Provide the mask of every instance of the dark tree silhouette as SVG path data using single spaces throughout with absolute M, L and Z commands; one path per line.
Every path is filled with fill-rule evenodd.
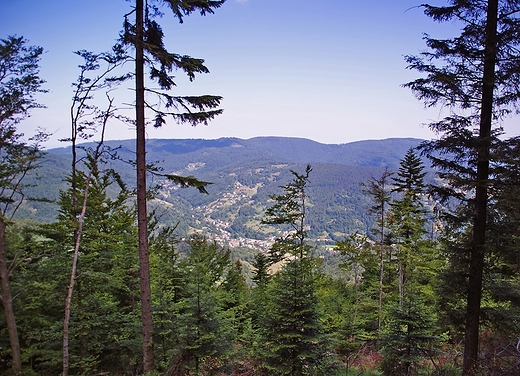
M 9 281 L 9 277 L 14 265 L 7 265 L 7 247 L 5 233 L 7 219 L 13 216 L 25 198 L 23 181 L 29 171 L 35 170 L 37 161 L 41 158 L 40 143 L 47 136 L 41 131 L 28 142 L 23 139 L 23 135 L 17 131 L 16 125 L 29 116 L 31 110 L 42 107 L 35 99 L 35 94 L 46 91 L 40 88 L 44 82 L 39 76 L 39 63 L 43 48 L 34 46 L 27 46 L 27 41 L 22 37 L 10 36 L 6 39 L 0 40 L 0 280 L 1 286 L 0 301 L 3 305 L 10 342 L 12 361 L 12 368 L 15 374 L 22 374 L 22 364 L 20 347 Z
M 450 182 L 450 188 L 441 190 L 452 197 L 460 198 L 473 214 L 471 244 L 468 249 L 469 261 L 468 269 L 465 342 L 463 375 L 472 374 L 477 366 L 484 258 L 486 251 L 487 215 L 490 179 L 490 152 L 501 130 L 498 122 L 518 107 L 519 96 L 518 89 L 520 76 L 518 51 L 519 43 L 518 33 L 520 22 L 518 17 L 520 6 L 519 1 L 493 0 L 450 0 L 448 6 L 422 5 L 426 15 L 439 22 L 458 20 L 462 25 L 460 36 L 449 39 L 434 39 L 427 35 L 424 38 L 429 49 L 420 56 L 407 56 L 409 68 L 421 72 L 424 76 L 406 85 L 428 106 L 445 105 L 452 112 L 440 121 L 430 124 L 430 128 L 442 136 L 438 139 L 423 145 L 423 150 L 430 155 L 434 166 L 440 170 L 440 176 Z
M 139 250 L 143 332 L 143 362 L 144 372 L 154 371 L 154 359 L 152 330 L 153 326 L 151 301 L 148 244 L 147 184 L 146 179 L 147 168 L 145 139 L 146 109 L 155 112 L 154 126 L 159 127 L 165 123 L 165 117 L 169 115 L 179 122 L 188 123 L 194 126 L 201 123 L 205 124 L 214 117 L 222 112 L 218 107 L 222 98 L 218 96 L 173 96 L 163 91 L 147 90 L 156 94 L 167 109 L 161 110 L 145 101 L 145 65 L 148 65 L 151 79 L 156 81 L 162 90 L 168 91 L 174 87 L 175 83 L 169 73 L 177 69 L 182 69 L 192 81 L 197 73 L 209 73 L 202 60 L 170 53 L 164 47 L 162 29 L 152 16 L 156 10 L 143 0 L 135 0 L 135 23 L 130 25 L 125 16 L 125 28 L 123 40 L 135 48 L 136 132 L 137 203 Z M 166 4 L 182 24 L 183 17 L 197 11 L 202 15 L 213 13 L 215 8 L 219 7 L 226 1 L 190 0 L 163 0 L 159 2 Z M 173 176 L 173 180 L 184 186 L 194 186 L 203 191 L 206 184 L 197 180 Z

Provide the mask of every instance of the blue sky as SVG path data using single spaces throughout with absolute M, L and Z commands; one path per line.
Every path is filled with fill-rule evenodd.
M 423 125 L 438 118 L 440 109 L 425 109 L 402 84 L 419 77 L 416 72 L 406 70 L 403 55 L 418 53 L 425 48 L 421 34 L 427 32 L 434 36 L 453 35 L 454 25 L 437 25 L 427 18 L 417 6 L 421 0 L 319 0 L 229 0 L 212 15 L 186 17 L 182 25 L 165 9 L 165 15 L 160 21 L 166 36 L 166 46 L 170 51 L 204 59 L 211 73 L 197 77 L 192 84 L 180 74 L 174 95 L 214 94 L 223 96 L 224 113 L 207 126 L 190 127 L 172 122 L 160 129 L 148 129 L 148 138 L 201 138 L 273 136 L 303 137 L 330 144 L 346 143 L 359 140 L 404 137 L 432 138 L 433 134 Z M 28 135 L 37 124 L 53 133 L 47 147 L 62 146 L 57 140 L 69 135 L 69 110 L 72 92 L 71 83 L 76 80 L 81 60 L 71 52 L 82 49 L 98 52 L 109 49 L 117 38 L 125 15 L 133 3 L 122 0 L 0 0 L 0 37 L 16 34 L 29 40 L 30 44 L 42 46 L 46 51 L 41 62 L 41 75 L 51 93 L 40 96 L 40 101 L 48 107 L 34 112 L 31 118 L 19 126 Z M 124 125 L 114 122 L 106 135 L 112 139 L 134 138 L 133 131 Z M 128 96 L 132 86 L 129 82 L 122 89 L 121 97 Z

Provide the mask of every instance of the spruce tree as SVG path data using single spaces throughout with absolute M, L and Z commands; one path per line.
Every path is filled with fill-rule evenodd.
M 256 287 L 260 287 L 264 286 L 268 283 L 270 275 L 269 272 L 269 268 L 271 264 L 270 260 L 269 260 L 268 256 L 261 252 L 254 254 L 254 259 L 252 264 L 254 268 L 252 280 L 256 285 Z
M 222 98 L 218 96 L 207 95 L 199 96 L 174 96 L 167 93 L 176 86 L 170 73 L 178 69 L 185 72 L 192 81 L 197 73 L 209 73 L 203 60 L 171 53 L 165 49 L 162 29 L 153 16 L 160 14 L 159 10 L 144 0 L 135 0 L 135 9 L 125 17 L 125 28 L 122 39 L 126 43 L 134 47 L 135 51 L 136 135 L 137 203 L 137 220 L 139 232 L 139 242 L 141 295 L 143 331 L 143 366 L 146 373 L 154 370 L 153 331 L 152 309 L 150 283 L 148 239 L 147 189 L 146 136 L 146 109 L 155 113 L 154 126 L 159 127 L 165 123 L 165 117 L 170 116 L 180 123 L 188 123 L 192 125 L 204 124 L 223 111 L 218 108 Z M 183 17 L 198 11 L 202 16 L 212 12 L 226 1 L 224 0 L 206 0 L 202 1 L 186 0 L 175 1 L 169 0 L 161 0 L 160 3 L 168 6 L 179 21 L 183 23 Z M 195 179 L 172 176 L 173 180 L 184 186 L 195 186 L 203 192 L 207 183 L 200 182 Z M 156 94 L 164 105 L 165 111 L 161 106 L 153 105 L 145 100 L 145 91 Z M 155 90 L 145 87 L 145 68 L 148 64 L 150 79 L 158 84 L 161 90 Z M 135 24 L 129 23 L 128 16 L 135 12 Z
M 429 49 L 418 56 L 406 56 L 410 69 L 418 70 L 423 77 L 406 84 L 426 106 L 444 105 L 450 112 L 445 118 L 430 124 L 430 128 L 440 135 L 439 139 L 425 144 L 424 149 L 430 156 L 434 167 L 439 169 L 441 178 L 446 179 L 450 185 L 439 190 L 455 198 L 461 199 L 468 209 L 460 212 L 471 213 L 471 238 L 464 251 L 468 253 L 466 269 L 467 281 L 467 293 L 463 375 L 471 375 L 478 366 L 479 333 L 485 258 L 487 253 L 489 192 L 490 180 L 490 155 L 500 131 L 500 121 L 517 108 L 520 97 L 518 93 L 519 79 L 518 70 L 519 58 L 517 52 L 520 41 L 518 37 L 520 3 L 516 1 L 500 0 L 472 0 L 466 1 L 450 0 L 447 6 L 422 5 L 426 15 L 439 22 L 458 21 L 462 28 L 458 36 L 446 39 L 433 38 L 426 34 L 424 38 Z
M 390 179 L 393 174 L 386 166 L 384 170 L 379 178 L 372 177 L 368 182 L 361 184 L 363 188 L 363 192 L 371 196 L 372 201 L 372 205 L 369 209 L 370 214 L 376 215 L 376 226 L 371 230 L 376 236 L 377 248 L 377 252 L 379 260 L 378 304 L 377 315 L 378 319 L 377 328 L 377 340 L 379 341 L 381 333 L 382 323 L 383 292 L 385 267 L 386 262 L 385 258 L 389 252 L 388 251 L 387 236 L 389 231 L 388 226 L 388 207 L 391 200 Z
M 279 225 L 282 233 L 275 241 L 270 250 L 271 261 L 284 262 L 282 269 L 273 276 L 268 287 L 268 299 L 262 322 L 263 345 L 262 349 L 265 366 L 271 374 L 296 376 L 316 374 L 321 367 L 325 367 L 327 363 L 322 341 L 322 333 L 317 308 L 316 285 L 316 260 L 312 254 L 312 248 L 307 242 L 307 226 L 306 222 L 308 201 L 307 188 L 311 167 L 307 166 L 304 175 L 291 170 L 294 177 L 292 181 L 281 187 L 285 193 L 270 196 L 275 203 L 266 210 L 266 218 L 263 223 Z
M 419 300 L 415 299 L 414 301 L 405 300 L 401 305 L 394 307 L 389 317 L 389 327 L 383 339 L 383 346 L 382 351 L 383 359 L 380 366 L 385 375 L 397 375 L 408 376 L 420 374 L 417 369 L 421 361 L 425 359 L 431 359 L 434 355 L 438 355 L 439 351 L 436 347 L 439 339 L 435 334 L 435 318 Z
M 378 326 L 381 321 L 380 317 L 379 302 L 379 294 L 381 290 L 380 277 L 380 261 L 379 246 L 374 244 L 368 237 L 355 234 L 343 240 L 335 243 L 335 247 L 341 254 L 346 256 L 346 260 L 339 265 L 339 267 L 348 271 L 352 276 L 354 287 L 354 299 L 353 303 L 354 307 L 349 307 L 349 312 L 351 316 L 351 321 L 349 324 L 349 332 L 347 337 L 351 340 L 363 340 L 374 339 L 379 335 Z
M 513 137 L 502 142 L 499 149 L 494 151 L 491 157 L 491 166 L 495 182 L 490 188 L 488 250 L 485 261 L 485 278 L 483 284 L 483 288 L 486 294 L 486 299 L 482 308 L 482 320 L 494 329 L 497 338 L 501 338 L 500 345 L 496 345 L 499 349 L 509 345 L 512 332 L 516 338 L 520 330 L 520 325 L 516 319 L 520 314 L 520 289 L 518 283 L 519 269 L 520 229 L 520 173 L 520 137 Z M 505 369 L 513 373 L 512 364 L 505 360 L 494 365 L 505 373 Z M 491 367 L 493 362 L 488 362 L 485 367 Z
M 264 353 L 266 362 L 265 366 L 272 374 L 293 376 L 312 375 L 314 370 L 319 367 L 319 363 L 324 355 L 321 348 L 321 331 L 317 309 L 316 284 L 315 280 L 313 260 L 307 258 L 290 260 L 274 277 L 268 290 L 269 296 L 263 331 L 265 340 L 264 347 Z
M 412 259 L 421 260 L 420 251 L 421 241 L 426 232 L 425 228 L 426 218 L 426 214 L 423 202 L 423 196 L 425 187 L 424 178 L 426 174 L 421 160 L 415 153 L 413 149 L 409 149 L 406 155 L 401 161 L 397 176 L 393 178 L 394 187 L 392 191 L 400 195 L 390 203 L 391 220 L 390 229 L 391 227 L 390 240 L 397 248 L 397 253 L 398 273 L 399 279 L 398 284 L 399 288 L 400 304 L 402 304 L 406 294 L 405 290 L 408 282 L 410 272 L 408 269 L 414 265 L 410 265 Z
M 211 242 L 200 236 L 193 236 L 188 243 L 190 249 L 186 257 L 179 262 L 179 269 L 182 273 L 182 277 L 178 300 L 172 307 L 175 325 L 171 333 L 175 338 L 175 346 L 169 369 L 169 374 L 201 374 L 203 369 L 208 369 L 212 372 L 218 371 L 218 366 L 232 350 L 233 340 L 233 326 L 234 312 L 226 309 L 226 305 L 229 301 L 229 295 L 225 288 L 227 275 L 232 267 L 229 250 L 222 249 L 215 242 Z
M 87 180 L 90 180 L 82 233 L 82 240 L 79 248 L 75 281 L 75 292 L 70 301 L 71 312 L 68 339 L 70 360 L 66 371 L 72 373 L 91 373 L 116 372 L 139 362 L 138 277 L 138 263 L 136 246 L 137 230 L 135 226 L 135 210 L 130 204 L 131 194 L 121 183 L 121 178 L 111 170 L 94 171 L 90 179 L 85 172 L 79 170 L 76 176 L 76 198 L 83 202 L 86 191 Z M 76 223 L 70 216 L 75 212 L 72 187 L 60 193 L 59 203 L 60 207 L 57 221 L 40 226 L 37 246 L 42 254 L 24 268 L 23 281 L 18 280 L 18 286 L 32 293 L 20 295 L 21 304 L 27 309 L 27 331 L 25 339 L 28 349 L 28 356 L 34 357 L 33 368 L 44 374 L 56 374 L 63 371 L 63 364 L 59 364 L 61 354 L 54 350 L 60 348 L 57 333 L 61 332 L 59 325 L 63 322 L 56 317 L 63 317 L 63 299 L 70 285 L 70 260 L 73 253 Z M 28 317 L 31 312 L 37 312 L 35 319 Z

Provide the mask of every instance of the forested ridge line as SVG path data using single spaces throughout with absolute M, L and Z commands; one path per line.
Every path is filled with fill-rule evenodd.
M 209 195 L 201 195 L 194 191 L 181 189 L 165 180 L 154 180 L 161 188 L 154 205 L 164 204 L 161 220 L 163 225 L 171 225 L 178 222 L 179 230 L 187 231 L 202 227 L 208 227 L 208 233 L 217 236 L 220 231 L 214 226 L 215 220 L 226 224 L 226 239 L 246 238 L 264 240 L 266 236 L 258 227 L 261 215 L 266 206 L 270 194 L 289 179 L 288 169 L 311 163 L 314 167 L 314 175 L 309 188 L 313 194 L 314 210 L 310 212 L 311 237 L 323 239 L 329 243 L 353 232 L 366 232 L 373 221 L 366 211 L 369 204 L 367 196 L 361 191 L 360 183 L 377 174 L 386 166 L 395 168 L 407 150 L 418 145 L 421 140 L 405 139 L 371 140 L 339 145 L 327 145 L 304 139 L 271 137 L 262 137 L 248 140 L 228 138 L 216 140 L 148 140 L 148 158 L 170 174 L 195 175 L 199 178 L 214 183 L 207 188 Z M 39 170 L 29 180 L 34 186 L 27 189 L 27 196 L 35 198 L 43 197 L 53 200 L 57 199 L 60 190 L 65 188 L 70 148 L 49 149 L 41 162 Z M 123 141 L 107 141 L 107 145 L 117 150 L 119 161 L 108 161 L 108 167 L 114 167 L 130 188 L 133 183 L 133 166 L 128 162 L 133 156 L 133 140 Z M 19 210 L 18 218 L 28 218 L 40 221 L 48 221 L 55 217 L 57 208 L 55 203 L 29 202 Z M 237 185 L 247 188 L 247 197 L 237 197 L 243 194 Z M 204 211 L 206 206 L 219 210 Z

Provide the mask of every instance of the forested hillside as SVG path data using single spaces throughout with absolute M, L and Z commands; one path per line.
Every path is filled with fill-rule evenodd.
M 270 196 L 291 178 L 290 169 L 297 170 L 310 163 L 313 168 L 313 175 L 309 184 L 309 196 L 313 206 L 309 211 L 310 237 L 329 244 L 354 232 L 365 233 L 371 228 L 374 219 L 368 214 L 369 198 L 362 191 L 360 184 L 373 176 L 379 175 L 384 167 L 396 169 L 400 160 L 410 147 L 416 147 L 421 141 L 416 139 L 401 139 L 371 140 L 339 145 L 325 145 L 310 140 L 293 138 L 263 137 L 246 140 L 228 138 L 216 140 L 161 140 L 153 139 L 148 141 L 148 158 L 162 169 L 161 173 L 171 173 L 185 176 L 192 175 L 201 180 L 213 183 L 207 188 L 208 194 L 200 194 L 197 190 L 183 189 L 159 176 L 151 176 L 151 183 L 161 186 L 154 202 L 161 225 L 178 225 L 179 234 L 187 234 L 195 231 L 228 242 L 233 239 L 233 244 L 247 244 L 254 240 L 265 241 L 272 233 L 272 229 L 260 223 Z M 56 200 L 60 189 L 66 189 L 65 179 L 70 170 L 70 148 L 50 149 L 37 172 L 38 180 L 30 180 L 37 185 L 27 192 L 33 198 L 43 197 Z M 135 172 L 130 162 L 133 158 L 134 140 L 110 141 L 106 144 L 117 151 L 119 161 L 108 160 L 104 168 L 115 168 L 131 188 L 133 186 Z M 56 213 L 57 204 L 30 202 L 18 212 L 19 218 L 29 218 L 41 221 L 51 221 Z M 84 148 L 93 146 L 85 143 Z
M 505 129 L 520 110 L 520 0 L 448 0 L 446 6 L 420 5 L 426 16 L 439 23 L 454 22 L 457 35 L 438 39 L 425 32 L 426 50 L 403 58 L 419 78 L 404 84 L 427 107 L 441 108 L 428 127 L 436 136 L 430 140 L 396 138 L 329 145 L 300 138 L 275 137 L 203 139 L 147 139 L 150 130 L 168 125 L 168 120 L 192 126 L 205 125 L 223 113 L 222 96 L 177 94 L 178 73 L 185 74 L 188 82 L 209 71 L 204 60 L 167 51 L 162 24 L 165 11 L 182 23 L 191 13 L 212 14 L 227 1 L 154 1 L 134 0 L 130 6 L 117 42 L 106 52 L 75 51 L 81 60 L 70 107 L 70 133 L 63 141 L 67 147 L 44 151 L 42 146 L 51 135 L 39 127 L 29 136 L 21 132 L 23 122 L 36 110 L 45 110 L 39 96 L 48 93 L 39 66 L 45 50 L 14 34 L 0 40 L 0 305 L 0 374 L 10 376 L 62 375 L 167 376 L 516 376 L 520 374 L 520 140 Z M 135 140 L 108 141 L 107 132 L 116 121 L 135 131 Z M 279 109 L 296 114 L 283 103 L 269 108 L 259 96 L 253 100 L 280 125 Z M 391 97 L 385 105 L 370 102 L 370 109 L 383 116 L 402 107 Z M 313 90 L 301 94 L 313 100 L 312 110 L 325 122 L 337 111 L 322 112 Z M 114 97 L 131 80 L 135 98 L 118 102 Z M 235 5 L 274 6 L 277 2 L 237 1 Z M 320 53 L 316 72 L 329 69 L 321 63 L 336 60 Z M 355 84 L 341 87 L 357 95 Z M 322 9 L 336 10 L 333 1 Z

